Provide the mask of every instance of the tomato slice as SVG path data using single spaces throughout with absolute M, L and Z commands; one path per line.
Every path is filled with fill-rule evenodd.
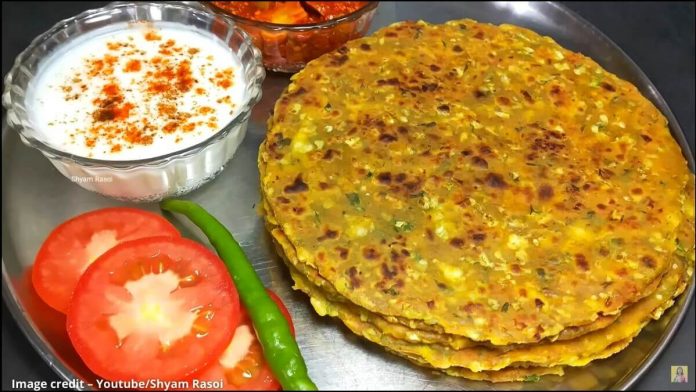
M 76 350 L 87 366 L 100 377 L 111 380 L 184 380 L 218 358 L 229 343 L 241 316 L 238 294 L 225 266 L 216 255 L 199 243 L 180 237 L 151 237 L 119 244 L 102 255 L 86 270 L 74 292 L 67 316 L 67 332 Z
M 281 386 L 274 376 L 269 366 L 264 359 L 261 345 L 257 339 L 251 320 L 246 311 L 242 307 L 242 320 L 234 331 L 234 337 L 221 356 L 212 364 L 194 378 L 203 382 L 223 380 L 222 390 L 281 390 Z M 289 323 L 293 336 L 295 335 L 295 331 L 290 314 L 285 306 L 277 295 L 268 289 L 269 296 L 274 300 Z
M 66 313 L 73 291 L 85 269 L 104 252 L 120 242 L 154 236 L 181 236 L 176 228 L 164 218 L 154 213 L 137 209 L 120 207 L 96 210 L 75 217 L 61 224 L 52 231 L 42 245 L 37 255 L 33 268 L 32 281 L 36 291 L 45 303 L 62 313 Z

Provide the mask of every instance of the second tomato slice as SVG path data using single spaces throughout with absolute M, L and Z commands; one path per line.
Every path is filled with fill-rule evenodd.
M 121 243 L 103 254 L 85 272 L 74 292 L 67 318 L 68 334 L 76 350 L 88 367 L 98 376 L 111 380 L 182 380 L 199 371 L 218 358 L 229 343 L 240 318 L 240 306 L 237 292 L 224 265 L 216 255 L 202 245 L 184 238 L 164 237 L 153 237 Z
M 223 381 L 222 390 L 280 390 L 281 386 L 273 374 L 268 364 L 265 360 L 261 346 L 258 340 L 250 318 L 243 307 L 241 321 L 235 330 L 233 339 L 220 357 L 194 378 L 206 382 L 216 382 Z M 267 290 L 270 296 L 276 303 L 287 320 L 293 335 L 295 331 L 289 312 L 277 295 L 271 291 Z

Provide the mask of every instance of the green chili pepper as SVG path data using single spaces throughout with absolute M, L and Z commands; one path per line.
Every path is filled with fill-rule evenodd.
M 278 307 L 267 293 L 263 284 L 238 243 L 224 225 L 196 203 L 184 200 L 169 199 L 161 202 L 160 206 L 163 210 L 183 214 L 199 227 L 208 238 L 227 267 L 235 284 L 240 297 L 251 318 L 267 362 L 284 389 L 289 390 L 318 390 L 308 375 L 307 368 L 296 341 L 292 335 L 288 323 Z

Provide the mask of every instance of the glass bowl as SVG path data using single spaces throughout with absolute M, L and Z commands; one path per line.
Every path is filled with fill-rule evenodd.
M 235 15 L 207 1 L 202 3 L 214 12 L 228 16 L 235 20 L 238 26 L 246 31 L 251 37 L 254 43 L 262 52 L 264 65 L 268 70 L 289 73 L 300 71 L 309 61 L 338 48 L 350 40 L 364 36 L 368 30 L 378 5 L 379 1 L 372 1 L 356 11 L 338 18 L 318 23 L 290 25 L 258 21 Z
M 87 11 L 58 23 L 49 30 L 36 38 L 16 59 L 4 82 L 3 105 L 6 109 L 8 126 L 18 132 L 22 141 L 28 146 L 39 150 L 63 175 L 84 188 L 116 199 L 139 202 L 154 201 L 185 194 L 216 177 L 232 157 L 245 136 L 251 109 L 261 99 L 261 85 L 265 77 L 260 53 L 246 33 L 237 27 L 237 23 L 226 15 L 215 14 L 181 3 L 116 2 L 102 8 Z M 30 118 L 26 93 L 36 75 L 42 61 L 67 43 L 89 32 L 117 24 L 148 21 L 153 22 L 173 22 L 195 27 L 216 36 L 226 43 L 239 60 L 246 85 L 245 97 L 236 116 L 208 139 L 189 147 L 152 158 L 128 161 L 91 159 L 62 151 L 48 144 L 34 126 Z

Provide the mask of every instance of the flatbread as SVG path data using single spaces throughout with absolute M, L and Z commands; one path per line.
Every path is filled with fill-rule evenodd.
M 489 347 L 477 346 L 459 350 L 454 350 L 437 345 L 412 344 L 384 335 L 371 324 L 363 321 L 345 305 L 328 301 L 321 291 L 295 270 L 290 269 L 296 287 L 309 295 L 312 305 L 320 315 L 329 315 L 341 319 L 348 328 L 372 341 L 388 348 L 397 353 L 402 353 L 410 357 L 417 357 L 436 368 L 462 367 L 475 372 L 499 370 L 511 366 L 522 365 L 540 367 L 571 366 L 583 366 L 593 360 L 603 358 L 621 350 L 637 335 L 645 324 L 651 320 L 655 310 L 662 310 L 671 304 L 684 275 L 685 264 L 676 258 L 663 282 L 655 293 L 625 310 L 616 322 L 605 328 L 570 340 L 547 343 L 524 345 L 504 350 Z
M 607 316 L 618 315 L 624 308 L 648 296 L 669 267 L 681 214 L 679 200 L 690 173 L 661 113 L 629 83 L 606 71 L 589 58 L 568 51 L 550 39 L 516 26 L 496 26 L 465 20 L 433 25 L 423 22 L 400 22 L 315 60 L 295 76 L 277 103 L 259 157 L 262 192 L 271 215 L 297 255 L 297 263 L 313 268 L 345 299 L 392 322 L 496 345 L 535 343 Z

